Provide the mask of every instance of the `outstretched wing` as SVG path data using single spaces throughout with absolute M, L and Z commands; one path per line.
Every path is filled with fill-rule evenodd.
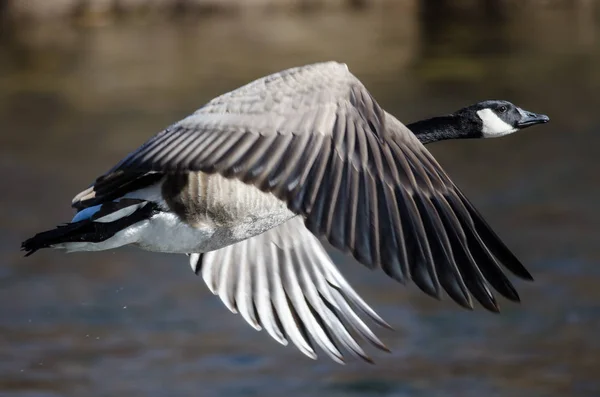
M 251 326 L 258 330 L 263 328 L 276 340 L 285 345 L 291 340 L 301 352 L 314 359 L 317 357 L 313 348 L 312 340 L 335 361 L 343 363 L 344 357 L 340 351 L 340 347 L 367 361 L 371 361 L 349 330 L 353 331 L 375 346 L 383 350 L 388 350 L 357 314 L 355 310 L 359 310 L 380 325 L 390 328 L 360 297 L 339 272 L 316 237 L 305 227 L 302 218 L 298 216 L 262 234 L 215 251 L 191 255 L 190 261 L 194 270 L 199 271 L 211 291 L 219 296 L 229 310 L 240 313 Z

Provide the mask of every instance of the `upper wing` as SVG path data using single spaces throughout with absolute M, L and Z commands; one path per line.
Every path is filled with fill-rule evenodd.
M 316 358 L 310 337 L 335 361 L 343 363 L 343 356 L 339 349 L 340 345 L 350 352 L 367 361 L 372 361 L 348 331 L 348 326 L 379 349 L 388 350 L 355 312 L 353 308 L 358 308 L 378 324 L 389 327 L 357 294 L 339 272 L 318 240 L 304 225 L 301 217 L 297 216 L 285 223 L 262 234 L 218 250 L 201 254 L 192 254 L 190 261 L 196 271 L 201 271 L 203 279 L 214 294 L 218 294 L 227 307 L 233 312 L 239 311 L 246 321 L 257 330 L 264 328 L 276 340 L 286 346 L 288 338 L 307 356 Z
M 469 290 L 482 305 L 497 312 L 498 307 L 488 283 L 510 300 L 519 301 L 518 294 L 501 269 L 500 263 L 522 278 L 531 279 L 530 274 L 490 228 L 416 137 L 401 123 L 382 109 L 358 79 L 342 64 L 330 62 L 291 69 L 258 80 L 213 100 L 193 114 L 155 136 L 116 166 L 115 171 L 154 171 L 171 172 L 193 170 L 233 177 L 272 193 L 286 202 L 291 210 L 304 216 L 307 228 L 318 236 L 324 236 L 334 246 L 350 253 L 368 267 L 382 267 L 387 274 L 402 282 L 411 278 L 425 293 L 440 297 L 440 284 L 454 300 L 465 307 L 473 307 Z

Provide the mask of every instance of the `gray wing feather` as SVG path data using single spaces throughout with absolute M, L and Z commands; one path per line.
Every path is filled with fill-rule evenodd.
M 203 254 L 200 271 L 209 289 L 220 298 L 231 312 L 239 312 L 248 323 L 257 330 L 264 328 L 276 340 L 285 345 L 289 338 L 302 353 L 314 359 L 317 357 L 311 343 L 311 339 L 335 361 L 343 363 L 344 357 L 337 345 L 342 346 L 353 354 L 367 361 L 372 361 L 347 329 L 351 328 L 373 345 L 383 350 L 387 349 L 354 310 L 359 310 L 379 325 L 389 327 L 357 294 L 339 272 L 316 237 L 305 226 L 302 218 L 298 216 L 281 225 L 262 234 L 215 251 L 211 251 Z M 189 261 L 194 269 L 198 266 L 199 254 L 192 254 Z
M 172 172 L 202 171 L 237 178 L 285 201 L 293 212 L 304 215 L 307 228 L 318 236 L 323 236 L 335 247 L 350 253 L 363 264 L 372 268 L 381 267 L 387 274 L 403 283 L 411 279 L 426 293 L 439 298 L 441 286 L 456 302 L 469 309 L 473 306 L 469 292 L 488 310 L 498 311 L 497 303 L 487 286 L 491 285 L 508 299 L 519 301 L 518 294 L 501 269 L 501 264 L 520 277 L 531 280 L 531 275 L 495 234 L 416 137 L 401 123 L 382 109 L 358 79 L 351 74 L 345 65 L 331 62 L 291 69 L 260 79 L 213 100 L 193 114 L 160 133 L 121 162 L 115 169 Z

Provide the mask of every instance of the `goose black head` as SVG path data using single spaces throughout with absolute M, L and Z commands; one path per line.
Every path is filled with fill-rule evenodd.
M 449 115 L 435 117 L 415 122 L 407 125 L 420 141 L 424 144 L 450 139 L 463 139 L 500 137 L 534 125 L 549 122 L 548 116 L 527 111 L 522 109 L 507 101 L 501 100 L 485 100 L 461 109 Z
M 507 101 L 501 100 L 486 100 L 462 109 L 454 114 L 475 119 L 479 127 L 477 133 L 479 138 L 492 138 L 504 136 L 537 124 L 547 123 L 550 120 L 548 116 L 527 111 Z

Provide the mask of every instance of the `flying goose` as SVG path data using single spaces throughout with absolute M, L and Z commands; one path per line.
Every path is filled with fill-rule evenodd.
M 549 120 L 547 116 L 528 112 L 506 101 L 484 101 L 444 116 L 405 125 L 381 108 L 363 84 L 342 63 L 326 62 L 288 69 L 257 80 L 214 99 L 190 115 L 154 136 L 73 199 L 72 206 L 78 211 L 71 222 L 29 238 L 21 245 L 28 255 L 47 247 L 76 251 L 100 251 L 130 245 L 152 251 L 189 254 L 192 268 L 232 312 L 239 312 L 254 329 L 264 329 L 282 345 L 290 340 L 306 355 L 315 359 L 315 343 L 337 362 L 344 363 L 343 349 L 370 362 L 354 335 L 358 334 L 378 348 L 388 350 L 356 313 L 360 312 L 383 327 L 390 327 L 357 294 L 334 265 L 317 238 L 322 238 L 369 268 L 381 268 L 389 276 L 403 283 L 411 280 L 426 293 L 439 299 L 443 290 L 462 307 L 473 308 L 472 296 L 491 312 L 499 309 L 490 286 L 513 302 L 520 298 L 500 265 L 523 279 L 532 280 L 531 275 L 497 236 L 422 144 L 448 139 L 499 137 Z

